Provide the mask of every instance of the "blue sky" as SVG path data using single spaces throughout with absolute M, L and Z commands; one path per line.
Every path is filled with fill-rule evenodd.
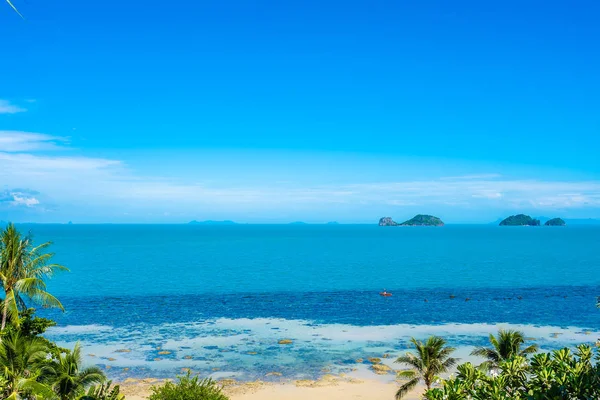
M 0 4 L 1 63 L 0 83 L 0 220 L 51 222 L 183 222 L 193 219 L 232 219 L 244 222 L 330 221 L 371 222 L 386 214 L 401 219 L 419 213 L 434 213 L 449 222 L 487 222 L 517 211 L 546 216 L 600 217 L 600 26 L 598 1 L 508 1 L 502 2 L 456 1 L 359 2 L 275 1 L 29 1 L 13 0 L 26 19 L 21 19 L 5 4 Z

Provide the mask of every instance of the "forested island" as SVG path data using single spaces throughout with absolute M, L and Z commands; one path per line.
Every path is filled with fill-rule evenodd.
M 499 225 L 502 226 L 541 226 L 541 221 L 524 214 L 517 214 L 509 217 L 501 221 Z M 566 222 L 560 218 L 553 218 L 548 220 L 543 224 L 546 226 L 565 226 Z
M 514 215 L 507 218 L 500 222 L 499 226 L 540 226 L 540 221 L 529 216 L 524 214 L 517 214 L 519 215 Z

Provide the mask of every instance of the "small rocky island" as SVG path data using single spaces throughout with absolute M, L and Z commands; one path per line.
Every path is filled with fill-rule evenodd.
M 514 215 L 507 218 L 500 222 L 499 226 L 540 226 L 540 221 L 531 217 L 527 215 L 521 214 L 517 214 L 519 215 Z
M 400 225 L 396 222 L 390 217 L 381 217 L 379 221 L 379 226 L 397 226 Z
M 402 223 L 398 223 L 394 221 L 391 217 L 384 217 L 379 220 L 379 226 L 444 226 L 444 222 L 437 217 L 429 215 L 423 215 L 419 214 L 414 217 L 413 218 Z
M 566 223 L 563 219 L 559 218 L 554 218 L 547 221 L 546 220 L 545 226 L 565 226 L 566 224 Z

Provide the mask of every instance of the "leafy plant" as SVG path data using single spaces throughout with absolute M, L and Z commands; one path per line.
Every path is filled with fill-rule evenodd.
M 574 353 L 567 348 L 549 353 L 544 353 L 533 356 L 530 363 L 524 356 L 515 356 L 509 360 L 500 362 L 498 366 L 499 370 L 498 374 L 486 374 L 469 363 L 458 366 L 458 377 L 445 380 L 442 387 L 428 390 L 423 397 L 429 400 L 481 400 L 485 399 L 498 400 L 550 400 L 575 399 L 588 400 L 600 398 L 600 356 L 592 347 L 585 345 L 579 345 Z
M 524 348 L 522 347 L 525 342 L 525 338 L 523 333 L 515 330 L 506 330 L 500 329 L 497 336 L 490 334 L 489 339 L 491 347 L 479 347 L 473 350 L 471 355 L 479 356 L 487 359 L 482 365 L 482 367 L 489 370 L 498 368 L 500 362 L 507 361 L 518 356 L 525 357 L 529 354 L 535 353 L 538 349 L 538 345 L 531 345 Z
M 111 386 L 113 381 L 107 381 L 97 386 L 93 386 L 88 390 L 87 395 L 81 397 L 79 400 L 123 400 L 125 399 L 124 395 L 120 394 L 120 389 L 119 385 Z
M 27 399 L 32 396 L 38 396 L 45 399 L 50 399 L 54 397 L 54 394 L 49 386 L 43 383 L 49 372 L 45 365 L 48 351 L 44 341 L 39 338 L 29 338 L 21 336 L 18 332 L 13 332 L 3 338 L 0 344 L 0 373 L 1 377 L 0 394 L 0 398 L 10 400 L 14 400 Z
M 148 400 L 229 400 L 222 392 L 222 388 L 214 380 L 207 378 L 200 380 L 198 376 L 192 376 L 189 371 L 186 375 L 176 377 L 178 380 L 176 383 L 168 382 L 161 386 L 155 386 L 151 388 L 152 393 Z
M 102 371 L 97 367 L 91 367 L 83 368 L 82 363 L 81 348 L 78 342 L 72 351 L 58 355 L 57 359 L 50 361 L 48 367 L 52 388 L 61 400 L 66 400 L 73 399 L 84 393 L 86 388 L 104 381 L 105 377 Z
M 449 357 L 455 349 L 446 345 L 446 341 L 442 338 L 434 336 L 430 336 L 425 343 L 423 343 L 413 338 L 411 340 L 415 348 L 415 353 L 407 353 L 396 360 L 396 362 L 409 365 L 412 369 L 399 372 L 398 377 L 409 380 L 398 389 L 396 395 L 396 399 L 400 399 L 417 386 L 420 381 L 423 381 L 427 389 L 430 389 L 433 383 L 439 378 L 438 375 L 446 372 L 458 362 L 458 358 Z
M 51 278 L 56 271 L 67 270 L 63 265 L 49 263 L 54 254 L 44 252 L 51 243 L 47 242 L 34 247 L 31 236 L 22 236 L 13 224 L 9 224 L 0 234 L 0 282 L 4 291 L 4 299 L 1 304 L 2 316 L 0 331 L 5 329 L 8 317 L 15 327 L 19 328 L 20 324 L 19 313 L 27 309 L 24 298 L 28 298 L 37 304 L 48 307 L 56 307 L 64 310 L 59 300 L 46 291 L 45 279 Z

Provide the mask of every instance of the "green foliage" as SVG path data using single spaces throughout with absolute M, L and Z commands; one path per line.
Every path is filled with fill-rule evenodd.
M 19 332 L 21 336 L 28 337 L 37 337 L 45 332 L 48 328 L 56 325 L 56 323 L 52 320 L 35 316 L 35 309 L 30 308 L 19 312 L 19 323 L 17 327 L 11 320 L 8 320 L 4 330 L 0 332 L 0 337 L 10 334 L 12 332 Z
M 34 395 L 49 399 L 54 397 L 54 394 L 49 386 L 44 383 L 45 379 L 49 376 L 49 371 L 46 366 L 46 357 L 48 353 L 48 349 L 44 341 L 36 337 L 33 338 L 21 336 L 18 332 L 12 332 L 0 340 L 0 372 L 2 379 L 2 384 L 0 387 L 0 398 L 13 400 L 22 399 L 28 399 Z
M 168 382 L 161 386 L 151 388 L 152 392 L 148 400 L 228 400 L 227 396 L 224 395 L 220 386 L 214 381 L 210 379 L 204 379 L 200 380 L 198 376 L 192 377 L 188 371 L 187 375 L 177 377 L 178 383 Z
M 97 367 L 83 368 L 80 348 L 77 344 L 72 351 L 65 350 L 41 336 L 48 328 L 55 325 L 55 321 L 35 316 L 35 309 L 26 307 L 25 299 L 46 307 L 57 307 L 62 309 L 62 304 L 46 291 L 45 280 L 52 277 L 56 271 L 67 270 L 63 266 L 50 263 L 53 254 L 44 252 L 50 242 L 34 246 L 30 235 L 24 237 L 13 224 L 9 224 L 0 234 L 0 283 L 4 293 L 0 306 L 2 321 L 0 328 L 0 398 L 14 400 L 33 400 L 48 399 L 73 400 L 79 398 L 91 385 L 103 382 L 105 378 L 103 373 Z
M 61 400 L 67 400 L 74 399 L 85 393 L 86 388 L 104 381 L 105 377 L 102 371 L 97 367 L 82 368 L 81 346 L 77 343 L 72 351 L 65 353 L 60 353 L 57 358 L 49 362 L 47 366 L 49 376 L 47 379 L 51 384 L 53 390 Z
M 565 226 L 566 224 L 564 220 L 560 218 L 554 218 L 547 221 L 546 220 L 545 226 Z
M 411 370 L 405 370 L 398 373 L 399 378 L 407 380 L 399 389 L 396 394 L 396 399 L 400 399 L 417 386 L 420 381 L 424 382 L 425 386 L 429 389 L 434 382 L 439 379 L 438 375 L 449 371 L 459 360 L 450 356 L 455 349 L 446 345 L 446 341 L 440 337 L 432 336 L 424 343 L 413 338 L 411 340 L 415 348 L 413 353 L 407 353 L 396 360 L 396 362 L 410 366 Z
M 119 385 L 111 386 L 113 381 L 108 381 L 97 386 L 94 386 L 89 389 L 87 395 L 82 396 L 79 400 L 123 400 L 126 398 L 120 393 L 120 389 Z
M 518 355 L 508 360 L 499 362 L 497 374 L 487 374 L 468 363 L 459 366 L 457 376 L 444 381 L 442 387 L 428 390 L 423 397 L 429 400 L 481 400 L 485 399 L 496 400 L 548 400 L 575 399 L 588 400 L 600 398 L 600 356 L 592 347 L 585 345 L 579 345 L 574 353 L 567 348 L 549 353 L 545 353 L 534 355 L 529 363 L 525 357 Z
M 21 335 L 25 336 L 30 337 L 38 336 L 44 333 L 47 329 L 51 327 L 56 326 L 56 322 L 52 320 L 35 316 L 35 308 L 29 308 L 24 310 L 19 313 L 20 326 L 19 330 Z
M 48 319 L 35 316 L 35 309 L 29 307 L 29 309 L 19 312 L 19 320 L 20 322 L 19 327 L 15 327 L 10 320 L 3 331 L 0 331 L 0 341 L 2 337 L 15 332 L 20 334 L 23 337 L 32 338 L 36 337 L 45 343 L 51 353 L 56 356 L 61 352 L 67 352 L 68 350 L 59 347 L 54 343 L 41 336 L 48 328 L 56 325 L 56 322 Z
M 44 252 L 52 244 L 48 242 L 34 246 L 31 236 L 23 236 L 13 224 L 9 224 L 0 234 L 0 281 L 5 296 L 1 303 L 2 319 L 0 331 L 5 329 L 6 324 L 9 320 L 18 329 L 20 325 L 19 313 L 28 309 L 23 298 L 27 298 L 36 303 L 46 307 L 55 307 L 64 309 L 59 300 L 46 291 L 45 280 L 51 278 L 57 271 L 68 270 L 63 266 L 49 262 L 54 254 Z
M 514 215 L 507 218 L 500 222 L 500 226 L 540 226 L 540 221 L 531 217 L 527 215 L 521 214 L 517 214 L 519 215 Z
M 500 362 L 507 361 L 518 356 L 525 357 L 529 354 L 535 353 L 538 349 L 537 345 L 531 345 L 524 348 L 525 338 L 523 333 L 515 330 L 506 330 L 500 329 L 498 333 L 497 337 L 490 334 L 489 339 L 491 347 L 479 347 L 474 349 L 471 354 L 486 359 L 482 366 L 485 369 L 489 370 L 498 368 Z

